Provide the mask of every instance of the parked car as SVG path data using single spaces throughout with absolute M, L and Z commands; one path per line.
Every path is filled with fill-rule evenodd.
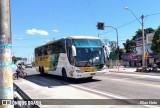
M 27 64 L 26 63 L 25 68 L 32 68 L 32 64 Z

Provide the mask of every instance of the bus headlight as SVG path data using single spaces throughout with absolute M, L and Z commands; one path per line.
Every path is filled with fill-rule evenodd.
M 77 73 L 84 73 L 84 71 L 80 70 L 76 70 Z

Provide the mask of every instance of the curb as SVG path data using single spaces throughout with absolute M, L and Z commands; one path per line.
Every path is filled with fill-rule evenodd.
M 19 96 L 23 99 L 21 100 L 28 101 L 34 101 L 25 93 L 14 83 L 13 84 L 13 85 L 15 89 L 16 93 L 17 91 L 18 96 Z M 40 106 L 36 105 L 24 105 L 24 108 L 40 108 Z

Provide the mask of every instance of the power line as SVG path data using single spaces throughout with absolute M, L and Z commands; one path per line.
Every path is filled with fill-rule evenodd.
M 88 5 L 90 12 L 91 15 L 94 22 L 95 22 L 95 18 L 91 7 L 90 0 L 88 0 Z
M 143 16 L 145 17 L 157 15 L 159 15 L 160 13 L 155 13 L 153 14 Z
M 136 19 L 133 20 L 129 22 L 124 24 L 117 27 L 115 28 L 119 29 L 123 27 L 132 23 L 136 21 Z M 115 30 L 111 30 L 106 32 L 105 32 L 101 34 L 98 35 L 103 35 L 113 31 Z
M 119 29 L 134 22 L 138 19 L 135 19 L 131 21 L 122 25 L 118 26 L 117 29 Z M 143 17 L 148 17 L 156 15 L 159 15 L 160 13 L 153 13 L 155 14 L 146 15 Z M 115 30 L 111 30 L 106 32 L 105 32 L 101 34 L 98 35 L 103 35 L 111 32 Z M 139 19 L 140 19 L 140 18 L 139 17 Z

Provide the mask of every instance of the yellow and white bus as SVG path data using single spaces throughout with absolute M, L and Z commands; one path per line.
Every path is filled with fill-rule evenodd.
M 93 76 L 98 75 L 103 75 L 107 70 L 105 64 L 106 59 L 109 53 L 108 51 L 108 47 L 102 44 L 102 42 L 99 38 L 95 37 L 87 36 L 70 36 L 70 37 L 58 39 L 59 40 L 54 40 L 44 45 L 35 48 L 35 56 L 36 70 L 40 72 L 42 74 L 40 75 L 50 74 L 62 76 L 64 79 L 71 78 L 77 78 L 75 79 L 81 78 L 85 78 L 92 79 Z

